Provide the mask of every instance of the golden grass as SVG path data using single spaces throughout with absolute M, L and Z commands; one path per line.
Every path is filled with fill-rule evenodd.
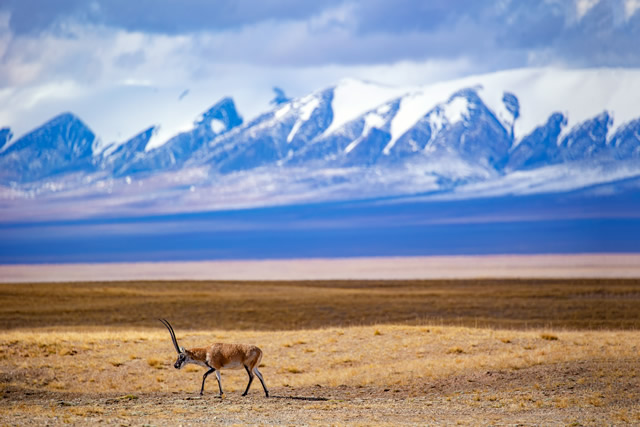
M 218 341 L 217 336 L 225 335 L 227 342 L 244 342 L 258 344 L 264 351 L 262 372 L 271 386 L 309 387 L 318 384 L 333 387 L 342 385 L 357 386 L 400 384 L 418 380 L 431 381 L 462 373 L 523 369 L 528 367 L 586 360 L 632 360 L 638 357 L 639 332 L 633 331 L 564 331 L 555 333 L 559 339 L 548 341 L 539 330 L 509 331 L 510 345 L 504 345 L 503 330 L 432 326 L 427 333 L 423 327 L 386 325 L 276 332 L 262 331 L 182 331 L 177 321 L 175 326 L 180 345 L 187 347 L 199 346 Z M 0 333 L 1 362 L 0 373 L 14 386 L 33 388 L 33 380 L 37 380 L 37 388 L 54 389 L 62 382 L 66 391 L 82 393 L 90 382 L 93 391 L 125 393 L 140 391 L 194 391 L 198 388 L 203 369 L 194 367 L 178 371 L 173 368 L 175 353 L 167 331 L 159 324 L 156 329 L 81 330 L 58 332 L 31 330 L 14 330 Z M 247 380 L 244 371 L 223 371 L 224 381 L 229 390 L 240 390 Z M 77 353 L 51 352 L 52 348 L 77 348 Z M 291 347 L 285 344 L 303 340 L 304 344 Z M 136 359 L 122 356 L 136 353 Z M 635 369 L 624 374 L 637 375 Z
M 637 364 L 640 355 L 639 284 L 634 281 L 453 282 L 209 283 L 205 282 L 0 286 L 0 424 L 93 424 L 100 420 L 110 424 L 327 424 L 478 424 L 478 420 L 492 424 L 640 424 L 640 369 Z M 168 317 L 175 328 L 180 345 L 188 348 L 216 342 L 239 342 L 259 345 L 264 353 L 260 369 L 275 399 L 264 399 L 259 382 L 254 382 L 249 397 L 240 398 L 248 377 L 243 370 L 222 372 L 225 399 L 214 401 L 217 385 L 214 375 L 207 380 L 204 402 L 197 399 L 204 369 L 192 365 L 178 371 L 173 368 L 176 355 L 168 333 L 156 317 Z M 286 400 L 286 396 L 314 396 L 329 399 L 325 401 Z
M 544 340 L 542 330 L 512 331 L 444 326 L 383 325 L 291 331 L 184 331 L 175 323 L 180 344 L 186 347 L 208 344 L 223 335 L 228 342 L 256 343 L 264 350 L 262 373 L 273 395 L 310 394 L 331 397 L 327 402 L 306 402 L 304 420 L 312 424 L 316 412 L 339 413 L 343 423 L 382 423 L 390 421 L 380 416 L 402 401 L 409 415 L 419 407 L 457 408 L 456 411 L 495 411 L 499 414 L 524 414 L 538 410 L 559 414 L 569 413 L 582 423 L 589 423 L 581 414 L 599 414 L 597 420 L 610 423 L 640 422 L 640 409 L 633 405 L 640 396 L 640 391 L 628 384 L 638 384 L 640 372 L 638 365 L 640 333 L 636 331 L 555 331 L 558 340 Z M 204 370 L 193 366 L 179 371 L 173 368 L 175 353 L 166 330 L 160 325 L 154 329 L 131 329 L 15 330 L 0 332 L 0 377 L 3 390 L 21 393 L 25 396 L 47 392 L 51 397 L 43 403 L 23 406 L 15 400 L 0 410 L 0 422 L 28 413 L 39 414 L 47 421 L 55 414 L 59 421 L 76 423 L 105 418 L 118 408 L 118 423 L 136 419 L 135 414 L 141 411 L 125 405 L 141 405 L 153 425 L 165 418 L 152 410 L 158 405 L 149 399 L 154 395 L 167 396 L 159 400 L 171 404 L 173 416 L 196 417 L 202 412 L 197 407 L 185 408 L 185 400 L 197 395 Z M 250 409 L 237 400 L 248 380 L 243 370 L 222 372 L 226 398 L 235 403 L 225 409 L 226 415 L 242 422 L 252 422 L 249 413 L 263 411 L 266 423 L 278 423 L 273 411 L 262 405 L 279 404 L 277 399 L 263 400 L 259 383 L 254 383 L 250 395 Z M 211 398 L 218 392 L 214 377 L 207 381 L 205 397 Z M 63 397 L 69 393 L 81 396 L 90 395 L 81 404 Z M 357 419 L 349 418 L 349 412 L 364 410 L 370 411 Z M 77 349 L 76 353 L 50 352 L 54 349 Z M 554 420 L 567 424 L 571 421 L 560 417 Z

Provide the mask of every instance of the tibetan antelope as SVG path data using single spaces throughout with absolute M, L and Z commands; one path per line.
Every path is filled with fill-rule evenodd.
M 208 368 L 203 377 L 200 395 L 203 395 L 205 380 L 210 373 L 215 372 L 219 386 L 220 398 L 223 394 L 220 372 L 221 369 L 240 369 L 244 367 L 249 376 L 249 382 L 242 396 L 246 396 L 254 378 L 254 374 L 257 375 L 263 387 L 266 397 L 269 397 L 269 393 L 262 376 L 258 369 L 262 356 L 262 352 L 258 347 L 251 345 L 216 343 L 205 347 L 186 349 L 179 347 L 174 331 L 172 327 L 166 319 L 159 319 L 169 330 L 173 343 L 178 354 L 178 358 L 173 366 L 178 370 L 187 364 L 195 364 Z

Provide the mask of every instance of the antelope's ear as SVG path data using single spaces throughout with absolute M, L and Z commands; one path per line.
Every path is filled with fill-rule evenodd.
M 183 347 L 178 348 L 180 349 L 180 353 L 184 353 L 185 352 L 185 348 Z

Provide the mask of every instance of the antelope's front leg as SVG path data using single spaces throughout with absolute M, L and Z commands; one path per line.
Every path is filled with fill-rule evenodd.
M 206 379 L 209 374 L 215 371 L 218 372 L 213 368 L 211 368 L 203 375 L 202 386 L 201 385 L 200 395 L 203 395 L 204 388 L 205 382 Z

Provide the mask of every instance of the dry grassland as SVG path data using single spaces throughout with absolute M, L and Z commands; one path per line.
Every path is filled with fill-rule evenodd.
M 115 425 L 262 424 L 550 424 L 571 425 L 640 424 L 640 283 L 636 281 L 584 281 L 384 282 L 270 283 L 152 283 L 28 285 L 0 285 L 0 425 L 84 424 L 102 422 Z M 173 323 L 181 346 L 190 347 L 218 341 L 258 344 L 264 351 L 262 372 L 274 398 L 266 399 L 257 381 L 246 398 L 240 396 L 248 380 L 244 371 L 223 371 L 224 399 L 218 398 L 215 377 L 209 376 L 203 399 L 197 395 L 203 372 L 201 368 L 174 369 L 175 353 L 167 331 L 155 318 L 165 316 Z
M 0 284 L 0 324 L 4 329 L 74 326 L 158 328 L 157 318 L 181 319 L 179 327 L 198 330 L 271 330 L 308 329 L 379 324 L 440 324 L 461 326 L 515 328 L 636 329 L 640 326 L 640 280 L 589 279 L 567 280 L 500 280 L 371 281 L 242 282 L 174 282 L 170 281 L 39 284 Z

